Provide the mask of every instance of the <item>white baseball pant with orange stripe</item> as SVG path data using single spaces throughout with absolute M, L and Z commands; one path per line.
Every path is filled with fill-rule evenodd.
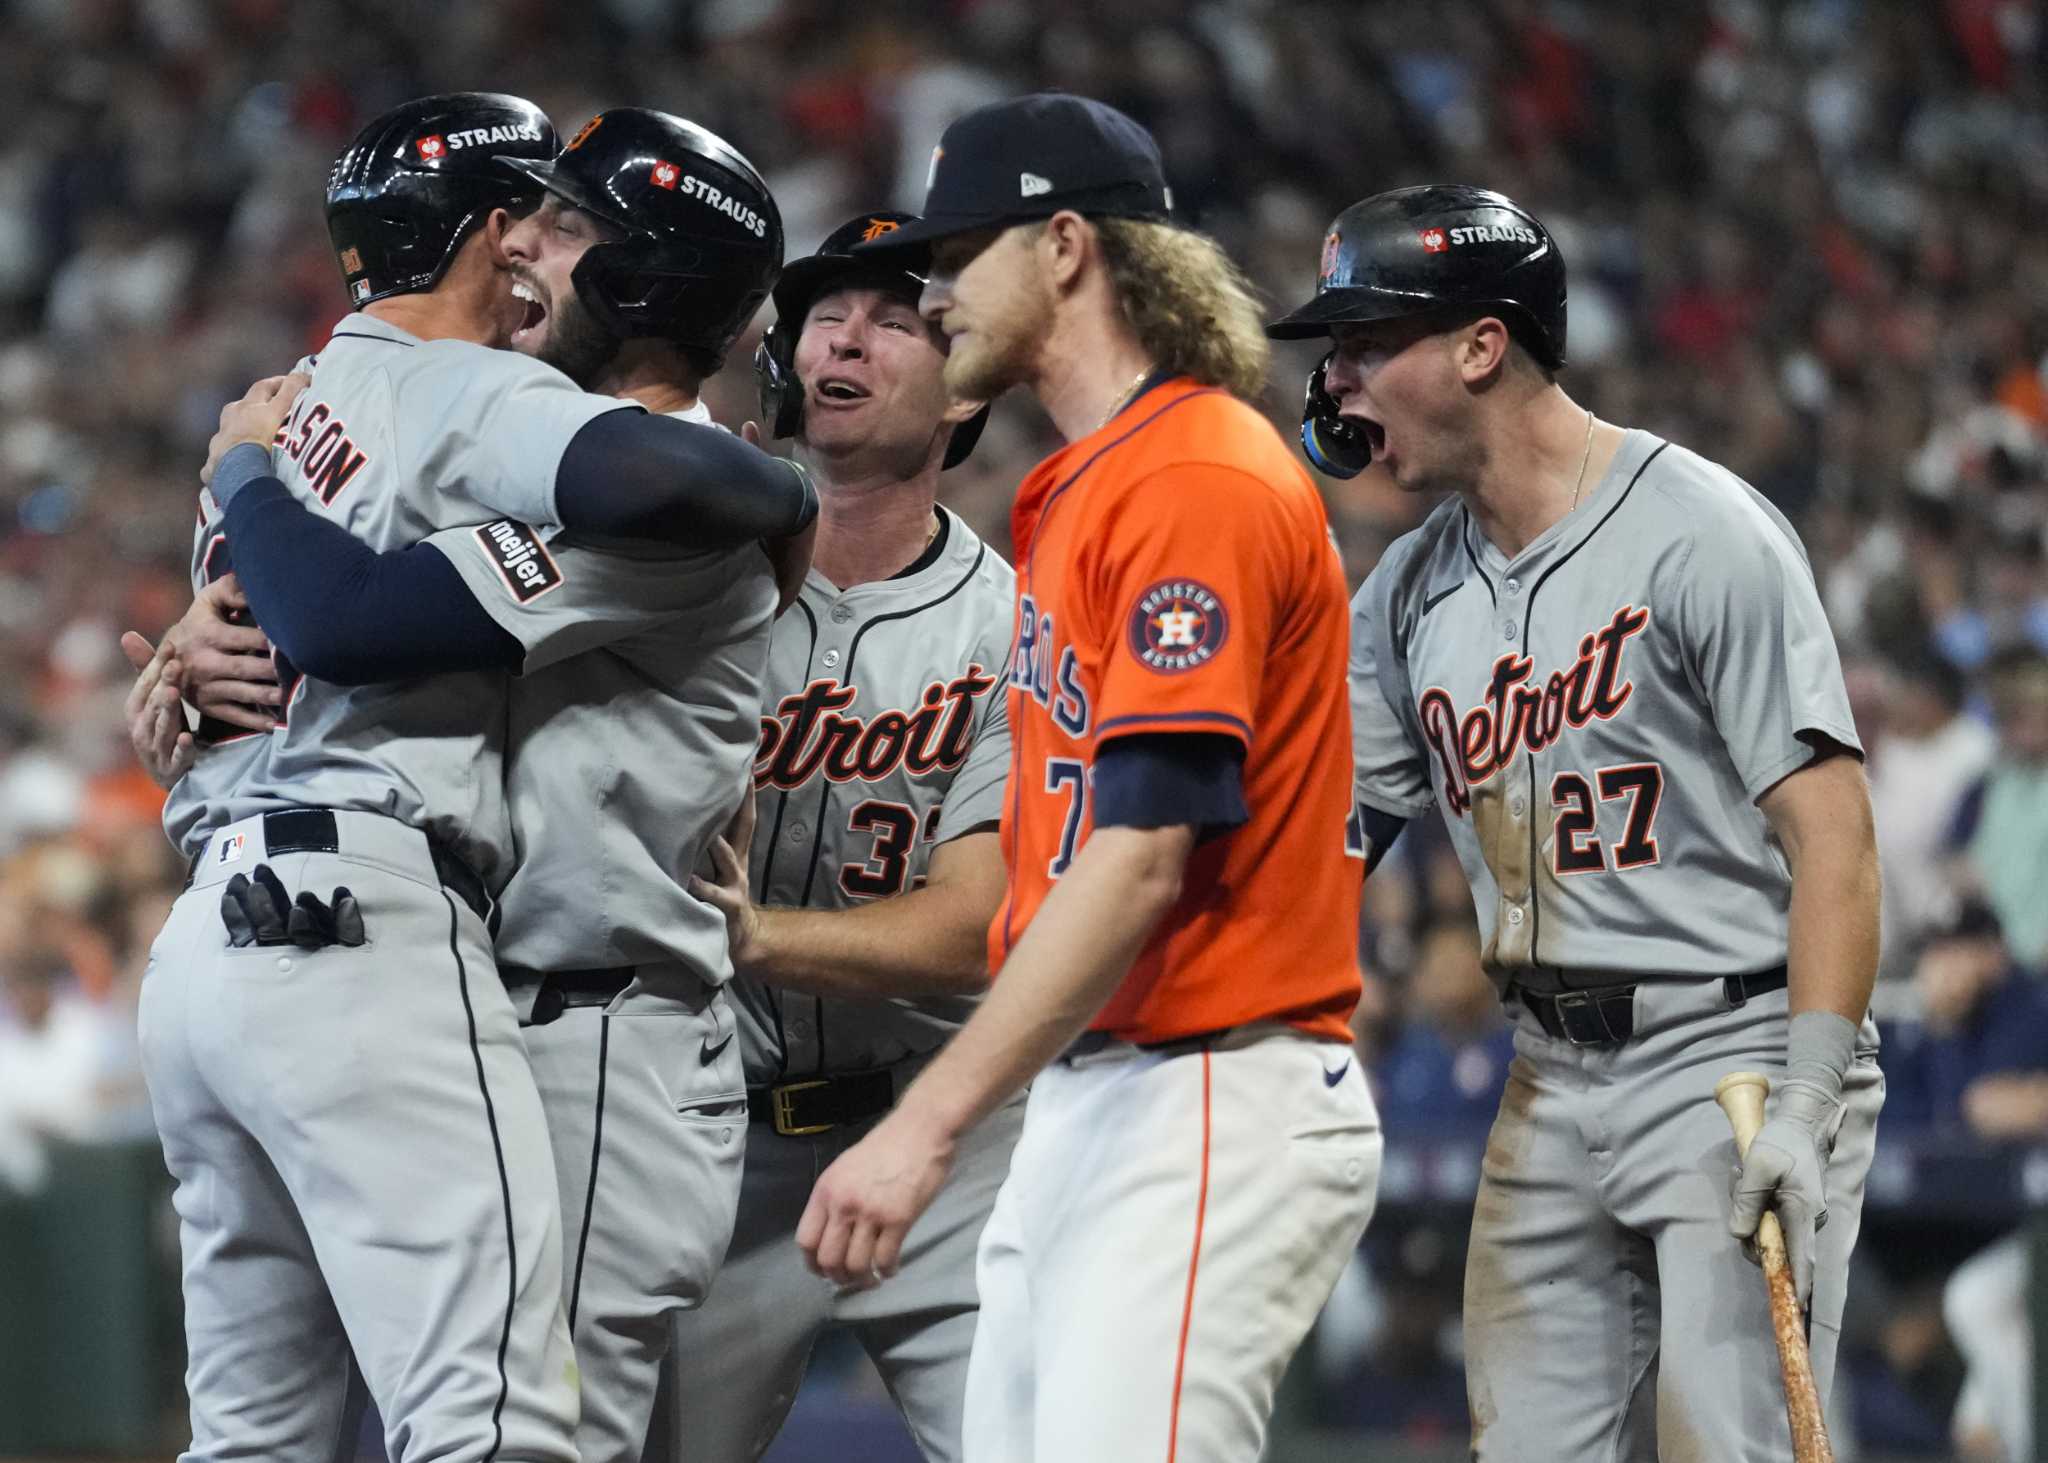
M 965 1463 L 1243 1463 L 1260 1455 L 1280 1376 L 1326 1300 L 1368 1223 L 1375 1197 L 1383 1143 L 1372 1098 L 1349 1048 L 1277 1026 L 1233 1032 L 1206 1049 L 1170 1054 L 1124 1046 L 1053 1063 L 1033 1084 L 1012 1166 L 981 1240 L 977 1270 L 982 1309 L 968 1372 L 963 1438 Z

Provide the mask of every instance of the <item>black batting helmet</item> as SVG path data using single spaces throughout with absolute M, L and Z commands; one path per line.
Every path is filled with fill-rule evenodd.
M 782 269 L 783 231 L 778 209 L 758 171 L 741 153 L 715 134 L 686 120 L 653 110 L 627 107 L 606 110 L 591 118 L 551 162 L 514 154 L 503 159 L 510 169 L 621 231 L 623 237 L 589 246 L 571 274 L 578 297 L 602 327 L 621 337 L 658 337 L 721 359 L 768 294 Z
M 810 304 L 827 289 L 853 283 L 899 290 L 915 301 L 925 287 L 930 246 L 917 246 L 881 255 L 853 253 L 856 246 L 878 240 L 919 219 L 915 214 L 886 209 L 857 215 L 827 236 L 814 254 L 789 262 L 772 292 L 777 314 L 755 354 L 755 370 L 764 424 L 772 437 L 789 438 L 801 429 L 804 389 L 794 372 L 794 355 Z M 990 409 L 985 405 L 975 415 L 955 426 L 942 462 L 942 471 L 968 458 L 986 423 Z
M 540 160 L 553 156 L 560 144 L 551 122 L 538 107 L 519 97 L 497 93 L 463 92 L 425 97 L 386 111 L 361 130 L 333 165 L 326 193 L 327 226 L 353 307 L 389 296 L 431 289 L 471 229 L 495 207 L 510 207 L 538 196 L 539 189 L 496 162 L 504 154 Z
M 1567 270 L 1553 237 L 1533 215 L 1500 193 L 1467 185 L 1435 184 L 1386 191 L 1351 206 L 1337 216 L 1326 232 L 1314 297 L 1267 327 L 1268 336 L 1281 340 L 1326 337 L 1337 324 L 1395 319 L 1446 311 L 1499 315 L 1514 339 L 1548 370 L 1565 364 Z M 1357 426 L 1343 421 L 1324 388 L 1327 355 L 1310 377 L 1302 431 L 1304 448 L 1314 465 L 1338 477 L 1352 477 L 1370 463 L 1370 448 Z

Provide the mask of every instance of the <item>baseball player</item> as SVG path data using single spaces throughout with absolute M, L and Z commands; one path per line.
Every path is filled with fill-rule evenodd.
M 387 650 L 434 633 L 437 575 L 452 561 L 478 610 L 502 627 L 436 666 L 441 671 L 502 664 L 501 646 L 514 652 L 507 734 L 507 786 L 519 863 L 504 891 L 496 951 L 526 1034 L 556 1156 L 566 1228 L 564 1290 L 584 1388 L 577 1449 L 584 1460 L 638 1458 L 668 1337 L 667 1312 L 701 1300 L 730 1238 L 745 1134 L 745 1094 L 732 1014 L 720 990 L 729 971 L 722 914 L 685 892 L 681 882 L 735 806 L 754 743 L 774 586 L 753 547 L 676 557 L 592 550 L 491 525 L 442 531 L 426 540 L 434 551 L 377 552 L 272 483 L 273 513 L 295 520 L 289 540 L 272 524 L 261 561 L 242 560 L 257 614 L 289 656 L 318 619 L 347 627 L 328 634 L 327 657 L 374 667 Z M 507 231 L 504 250 L 534 318 L 513 343 L 587 384 L 693 420 L 709 420 L 696 396 L 780 270 L 782 229 L 772 198 L 749 163 L 714 134 L 662 113 L 622 107 L 597 114 L 553 162 L 507 160 L 549 192 L 548 202 Z M 396 610 L 364 612 L 361 604 L 389 599 Z
M 749 839 L 718 846 L 720 881 L 703 892 L 726 911 L 739 978 L 733 985 L 754 1119 L 733 1245 L 707 1305 L 678 1319 L 668 1369 L 675 1409 L 656 1463 L 732 1463 L 759 1458 L 783 1422 L 822 1330 L 847 1325 L 872 1358 L 927 1459 L 959 1460 L 961 1403 L 977 1308 L 973 1256 L 1022 1121 L 1022 1103 L 1007 1104 L 965 1138 L 952 1176 L 906 1241 L 902 1274 L 882 1290 L 841 1290 L 808 1272 L 792 1239 L 815 1175 L 874 1124 L 986 988 L 986 930 L 1006 887 L 997 833 L 1010 746 L 1002 689 L 1014 602 L 1014 572 L 955 515 L 934 504 L 941 470 L 965 459 L 984 423 L 985 407 L 950 404 L 943 381 L 944 339 L 917 314 L 923 256 L 877 264 L 849 250 L 915 219 L 888 212 L 858 215 L 785 270 L 775 290 L 776 320 L 756 354 L 763 421 L 775 436 L 795 436 L 815 473 L 822 503 L 814 563 L 796 610 L 774 628 Z
M 1174 226 L 1156 143 L 1121 112 L 1079 97 L 1040 94 L 980 109 L 949 126 L 936 152 L 924 217 L 862 249 L 930 242 L 935 254 L 921 309 L 949 337 L 948 388 L 973 400 L 1028 384 L 1069 443 L 1021 484 L 1013 516 L 1019 587 L 1009 697 L 1013 752 L 1001 835 L 1010 888 L 990 931 L 991 993 L 880 1124 L 819 1178 L 798 1241 L 828 1277 L 873 1285 L 898 1269 L 906 1229 L 932 1199 L 973 1127 L 1031 1081 L 1024 1131 L 978 1250 L 981 1315 L 968 1373 L 962 1451 L 974 1461 L 1257 1457 L 1282 1369 L 1322 1305 L 1369 1218 L 1381 1138 L 1364 1079 L 1350 1056 L 1348 1019 L 1361 991 L 1355 946 L 1360 877 L 1344 846 L 1351 777 L 1344 753 L 1345 586 L 1320 500 L 1305 473 L 1246 397 L 1262 388 L 1268 355 L 1247 285 L 1212 242 Z
M 1465 1282 L 1466 1357 L 1475 1459 L 1761 1459 L 1792 1456 L 1764 1289 L 1733 1237 L 1751 1235 L 1767 1202 L 1781 1215 L 1801 1299 L 1809 1297 L 1813 1372 L 1826 1395 L 1883 1088 L 1866 1008 L 1876 963 L 1878 883 L 1869 805 L 1839 664 L 1801 545 L 1782 515 L 1743 481 L 1682 447 L 1599 421 L 1556 384 L 1565 349 L 1565 267 L 1549 231 L 1509 198 L 1469 186 L 1427 186 L 1384 193 L 1347 208 L 1329 227 L 1314 298 L 1269 328 L 1276 338 L 1332 338 L 1309 387 L 1303 439 L 1313 460 L 1348 477 L 1376 456 L 1399 487 L 1451 494 L 1386 554 L 1355 598 L 1351 674 L 1360 844 L 1376 860 L 1407 819 L 1439 807 L 1473 889 L 1488 967 L 1517 1026 L 1517 1054 L 1483 1164 Z M 1768 1120 L 1739 1166 L 1714 1082 L 1739 1067 L 1766 1070 L 1775 1082 Z
M 439 593 L 432 629 L 382 658 L 380 671 L 407 679 L 359 690 L 282 663 L 283 717 L 268 735 L 204 748 L 171 794 L 166 823 L 196 862 L 153 952 L 140 1013 L 145 1064 L 181 1216 L 195 1457 L 327 1458 L 336 1444 L 349 1352 L 360 1362 L 394 1457 L 575 1459 L 576 1378 L 562 1306 L 559 1204 L 542 1108 L 488 939 L 514 854 L 500 765 L 507 698 L 502 673 L 430 674 L 453 645 L 500 632 L 459 594 Z M 554 132 L 531 104 L 492 94 L 457 94 L 404 105 L 372 123 L 343 156 L 329 185 L 330 230 L 359 312 L 346 317 L 323 352 L 272 457 L 249 445 L 213 458 L 194 576 L 208 580 L 240 559 L 315 574 L 277 552 L 280 491 L 311 501 L 374 545 L 393 547 L 441 524 L 539 525 L 736 542 L 798 527 L 811 503 L 802 479 L 737 440 L 584 395 L 552 367 L 485 347 L 528 321 L 501 257 L 511 215 L 539 190 L 494 157 L 552 158 Z M 529 593 L 547 562 L 490 532 L 507 593 Z M 330 674 L 345 669 L 338 637 L 310 635 L 291 648 Z M 268 383 L 226 418 L 291 400 Z M 274 466 L 291 486 L 255 482 Z

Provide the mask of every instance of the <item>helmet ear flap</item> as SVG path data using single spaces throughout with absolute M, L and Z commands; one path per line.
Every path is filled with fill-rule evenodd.
M 794 436 L 802 425 L 803 388 L 794 371 L 795 334 L 785 328 L 785 322 L 779 319 L 764 334 L 754 356 L 754 367 L 763 425 L 771 439 L 782 439 Z
M 1371 441 L 1356 422 L 1342 419 L 1338 402 L 1327 392 L 1326 371 L 1335 350 L 1325 355 L 1309 376 L 1301 428 L 1301 439 L 1305 455 L 1317 469 L 1332 477 L 1349 480 L 1363 472 L 1372 463 Z

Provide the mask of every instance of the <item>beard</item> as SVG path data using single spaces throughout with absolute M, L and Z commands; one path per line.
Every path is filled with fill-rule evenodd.
M 1040 288 L 1021 288 L 1006 303 L 1006 307 L 964 338 L 953 339 L 942 378 L 951 399 L 991 402 L 1014 386 L 1027 383 L 1034 376 L 1036 355 L 1052 324 L 1052 301 Z M 1037 284 L 1035 275 L 1027 277 L 1031 285 Z
M 600 372 L 617 354 L 624 341 L 597 321 L 573 290 L 556 303 L 546 342 L 537 358 L 559 370 L 578 386 L 587 389 Z

